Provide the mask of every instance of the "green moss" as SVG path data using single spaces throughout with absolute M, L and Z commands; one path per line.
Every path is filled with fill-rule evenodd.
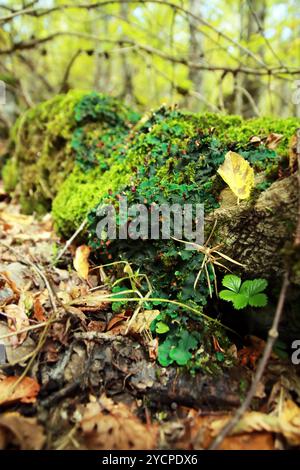
M 256 118 L 241 122 L 241 124 L 237 126 L 232 126 L 221 135 L 222 138 L 226 140 L 239 143 L 242 146 L 248 144 L 251 137 L 256 136 L 262 138 L 267 138 L 272 133 L 282 134 L 283 138 L 276 149 L 277 153 L 283 156 L 287 155 L 289 146 L 290 139 L 295 133 L 300 124 L 300 119 L 291 117 L 292 118 L 281 119 L 269 117 L 262 118 Z
M 138 115 L 114 98 L 99 94 L 74 90 L 65 95 L 59 95 L 52 99 L 40 104 L 26 112 L 17 122 L 12 131 L 11 136 L 13 147 L 12 158 L 16 162 L 17 172 L 20 176 L 20 182 L 21 204 L 24 212 L 30 213 L 34 211 L 40 213 L 50 210 L 52 201 L 62 184 L 73 169 L 76 161 L 85 170 L 101 165 L 103 170 L 109 168 L 105 159 L 109 160 L 110 154 L 139 117 Z
M 268 149 L 263 145 L 258 147 L 248 142 L 253 135 L 264 137 L 271 132 L 284 132 L 283 144 L 286 153 L 289 139 L 300 120 L 290 119 L 286 120 L 256 119 L 245 122 L 238 116 L 223 116 L 212 113 L 196 114 L 181 112 L 175 108 L 160 107 L 157 111 L 144 116 L 127 137 L 122 137 L 117 146 L 112 146 L 105 141 L 104 150 L 97 154 L 99 140 L 97 124 L 93 123 L 89 124 L 89 131 L 82 140 L 82 129 L 73 134 L 72 146 L 77 145 L 77 155 L 81 155 L 81 145 L 89 150 L 85 166 L 78 162 L 82 169 L 81 178 L 91 180 L 94 188 L 93 176 L 83 176 L 87 168 L 95 168 L 95 161 L 101 170 L 97 172 L 98 193 L 100 202 L 107 198 L 111 193 L 118 192 L 127 185 L 127 188 L 141 186 L 140 201 L 146 199 L 154 201 L 158 198 L 162 202 L 181 202 L 188 190 L 194 190 L 196 198 L 205 199 L 207 208 L 217 207 L 217 193 L 224 186 L 219 184 L 219 178 L 215 181 L 210 180 L 209 175 L 215 174 L 218 165 L 222 163 L 226 151 L 230 149 L 239 152 L 259 171 L 278 166 L 277 152 Z M 53 214 L 59 233 L 69 236 L 78 228 L 78 222 L 88 214 L 83 211 L 84 206 L 90 208 L 90 202 L 77 204 L 78 193 L 89 199 L 87 185 L 83 195 L 80 184 L 77 190 L 78 172 L 77 170 L 62 187 L 53 203 Z M 134 199 L 135 193 L 127 190 L 129 200 Z M 208 151 L 210 153 L 211 167 L 206 160 Z M 152 173 L 153 178 L 149 178 L 149 167 Z M 75 211 L 78 206 L 78 215 Z
M 14 159 L 9 159 L 4 165 L 2 169 L 2 177 L 5 191 L 9 193 L 15 190 L 18 180 L 18 172 L 16 163 Z
M 90 171 L 86 172 L 76 166 L 71 174 L 63 184 L 53 202 L 52 209 L 52 214 L 57 232 L 66 237 L 70 236 L 99 201 L 104 199 L 111 191 L 114 192 L 129 184 L 131 177 L 129 167 L 119 163 L 115 163 L 104 174 L 102 169 L 98 167 Z

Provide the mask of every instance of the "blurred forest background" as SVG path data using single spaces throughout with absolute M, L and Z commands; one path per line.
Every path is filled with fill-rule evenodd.
M 7 104 L 0 107 L 1 124 L 9 125 L 22 110 L 56 94 L 76 88 L 113 94 L 141 110 L 153 108 L 163 103 L 178 103 L 181 107 L 196 111 L 209 111 L 240 114 L 246 117 L 261 115 L 300 116 L 300 100 L 295 99 L 297 83 L 300 87 L 300 0 L 145 0 L 141 1 L 113 0 L 94 1 L 43 0 L 33 1 L 1 0 L 0 5 L 0 78 L 7 86 Z

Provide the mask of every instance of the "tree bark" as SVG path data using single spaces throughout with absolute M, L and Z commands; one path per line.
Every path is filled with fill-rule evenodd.
M 264 34 L 264 25 L 266 13 L 266 0 L 248 0 L 245 2 L 241 2 L 241 26 L 240 40 L 243 42 L 250 43 L 254 35 L 259 34 Z M 246 118 L 254 117 L 256 114 L 245 93 L 243 93 L 243 89 L 247 90 L 258 107 L 261 95 L 261 86 L 259 80 L 254 76 L 247 76 L 238 76 L 238 84 L 239 88 L 236 88 L 236 113 L 242 115 Z M 257 52 L 259 56 L 263 57 L 264 53 L 264 47 L 260 46 Z
M 204 56 L 202 35 L 199 31 L 199 25 L 191 16 L 189 19 L 189 61 L 195 63 L 199 63 Z M 203 79 L 203 71 L 193 68 L 189 68 L 188 77 L 193 85 L 193 91 L 202 95 Z M 195 15 L 199 15 L 199 11 L 200 5 L 198 0 L 189 0 L 189 11 Z M 192 96 L 189 99 L 189 107 L 195 111 L 199 111 L 199 100 Z

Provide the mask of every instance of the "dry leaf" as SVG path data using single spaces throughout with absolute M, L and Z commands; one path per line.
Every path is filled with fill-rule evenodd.
M 228 185 L 238 199 L 245 199 L 249 198 L 251 190 L 253 187 L 255 182 L 254 179 L 254 173 L 253 169 L 247 161 L 240 155 L 234 152 L 230 151 L 226 154 L 224 163 L 219 167 L 218 172 L 222 178 Z
M 2 450 L 12 444 L 22 450 L 41 450 L 46 440 L 42 426 L 40 426 L 35 418 L 31 418 L 25 417 L 16 412 L 5 413 L 0 416 L 0 449 Z
M 80 424 L 84 439 L 84 443 L 88 449 L 99 450 L 126 450 L 155 449 L 157 441 L 157 428 L 153 425 L 145 425 L 133 414 L 127 406 L 121 403 L 114 404 L 112 400 L 103 395 L 98 402 L 91 402 L 84 407 L 82 420 Z
M 34 302 L 34 309 L 33 307 L 34 312 L 33 315 L 36 320 L 40 322 L 42 322 L 46 321 L 45 311 L 43 307 L 39 298 L 36 298 Z
M 150 326 L 153 320 L 160 314 L 160 310 L 143 310 L 145 311 L 140 311 L 133 321 L 130 325 L 130 329 L 133 333 L 140 334 L 147 330 L 147 333 L 150 329 Z
M 124 314 L 125 313 L 121 313 L 113 316 L 111 320 L 109 322 L 107 326 L 106 330 L 109 331 L 116 327 L 118 324 L 118 326 L 122 323 L 126 321 L 128 319 L 128 315 Z
M 285 402 L 281 410 L 277 410 L 272 414 L 266 414 L 259 412 L 247 412 L 234 429 L 233 434 L 251 433 L 255 431 L 265 431 L 273 433 L 279 433 L 283 435 L 290 446 L 300 446 L 300 409 L 293 401 L 288 399 Z M 214 435 L 218 434 L 228 420 L 228 418 L 222 418 L 214 421 L 211 425 Z
M 28 327 L 30 323 L 29 324 L 29 319 L 26 314 L 25 307 L 24 299 L 21 297 L 18 305 L 12 304 L 6 306 L 4 311 L 8 317 L 8 325 L 11 331 L 19 332 L 18 331 Z M 24 332 L 9 338 L 10 343 L 14 346 L 21 344 L 25 339 L 28 333 Z
M 213 429 L 213 423 L 217 420 L 228 421 L 228 415 L 216 416 L 213 412 L 211 415 L 203 416 L 199 416 L 199 412 L 195 410 L 189 410 L 187 418 L 184 422 L 185 426 L 185 434 L 176 441 L 176 448 L 190 450 L 192 445 L 194 449 L 207 449 L 212 442 L 216 434 Z M 274 438 L 271 432 L 253 432 L 249 434 L 245 433 L 232 436 L 228 436 L 225 438 L 220 446 L 220 450 L 274 450 Z
M 19 377 L 14 376 L 10 376 L 3 379 L 0 383 L 0 405 L 12 403 L 18 401 L 25 403 L 34 403 L 39 392 L 40 388 L 39 384 L 33 379 L 29 377 L 25 377 L 18 384 Z
M 274 150 L 275 150 L 280 142 L 284 136 L 282 134 L 272 133 L 268 136 L 268 137 L 266 141 L 266 145 L 269 149 Z
M 73 264 L 75 269 L 79 275 L 81 277 L 86 280 L 88 278 L 89 268 L 89 264 L 88 260 L 89 256 L 91 250 L 89 246 L 85 245 L 81 245 L 83 246 L 79 246 L 76 250 L 74 259 Z

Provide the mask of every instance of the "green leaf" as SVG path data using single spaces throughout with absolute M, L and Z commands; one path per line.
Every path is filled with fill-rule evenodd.
M 170 351 L 170 357 L 174 360 L 175 360 L 177 364 L 182 366 L 187 364 L 190 359 L 191 359 L 192 355 L 191 353 L 182 349 L 176 348 L 174 348 L 174 349 Z
M 185 330 L 181 333 L 181 337 L 177 346 L 171 349 L 169 355 L 171 359 L 175 360 L 178 365 L 186 365 L 192 356 L 190 349 L 195 349 L 198 343 L 195 337 Z
M 240 293 L 246 294 L 250 297 L 261 292 L 266 289 L 268 282 L 264 279 L 253 279 L 255 280 L 250 280 L 244 281 L 240 289 Z
M 156 333 L 161 334 L 163 334 L 169 331 L 170 330 L 169 326 L 165 323 L 161 321 L 159 321 L 156 325 Z
M 223 300 L 229 301 L 233 301 L 238 293 L 227 290 L 223 290 L 219 292 L 219 297 Z
M 222 281 L 223 286 L 226 287 L 232 291 L 238 293 L 241 285 L 241 278 L 235 275 L 229 274 L 230 275 L 225 275 Z
M 170 351 L 173 344 L 173 343 L 172 339 L 168 338 L 164 341 L 164 342 L 159 345 L 158 350 L 158 362 L 159 362 L 161 366 L 166 367 L 173 363 L 174 361 L 170 356 Z
M 255 295 L 250 297 L 249 300 L 249 305 L 253 307 L 264 307 L 267 305 L 268 301 L 267 295 L 263 293 L 259 293 Z
M 233 305 L 235 309 L 239 310 L 245 308 L 248 304 L 248 300 L 246 296 L 242 294 L 236 293 L 234 298 L 233 301 Z

